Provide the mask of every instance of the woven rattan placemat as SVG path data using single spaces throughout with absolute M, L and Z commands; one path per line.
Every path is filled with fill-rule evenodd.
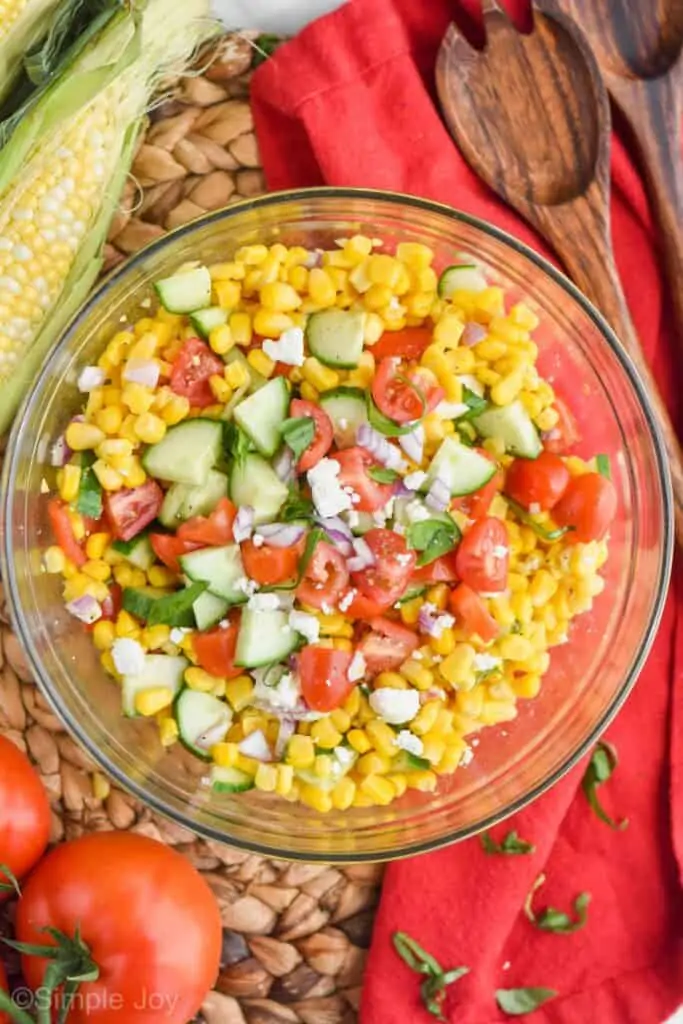
M 155 815 L 106 780 L 51 713 L 33 683 L 23 652 L 10 626 L 0 580 L 0 731 L 32 756 L 52 800 L 52 839 L 56 842 L 89 832 L 113 829 L 129 830 L 151 836 L 176 848 L 203 873 L 221 905 L 224 928 L 223 956 L 220 975 L 197 1020 L 212 1024 L 355 1024 L 365 958 L 382 874 L 381 866 L 363 865 L 339 868 L 271 860 L 198 839 L 191 833 Z M 256 32 L 224 36 L 208 72 L 168 85 L 168 97 L 153 112 L 109 236 L 105 261 L 110 268 L 164 232 L 204 213 L 265 190 L 249 103 L 249 87 Z M 0 918 L 0 935 L 11 931 L 12 906 Z

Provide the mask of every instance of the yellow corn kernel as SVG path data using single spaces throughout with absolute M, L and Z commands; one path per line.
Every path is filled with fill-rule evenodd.
M 297 265 L 290 268 L 287 274 L 287 281 L 297 292 L 302 293 L 307 292 L 308 282 L 308 269 L 302 265 Z
M 344 733 L 348 731 L 351 725 L 351 717 L 343 708 L 338 708 L 330 713 L 330 720 L 333 725 L 340 733 Z
M 254 349 L 249 352 L 247 357 L 249 364 L 259 373 L 266 377 L 270 377 L 274 371 L 275 363 L 262 350 Z
M 504 377 L 491 388 L 490 395 L 491 399 L 496 405 L 503 406 L 508 405 L 515 400 L 522 388 L 523 380 L 521 372 L 517 371 Z
M 360 689 L 356 686 L 350 693 L 342 706 L 344 711 L 347 713 L 352 720 L 358 712 L 360 707 L 361 695 Z
M 301 304 L 301 298 L 295 289 L 289 284 L 279 282 L 264 284 L 260 291 L 260 299 L 263 306 L 271 310 L 278 312 L 290 312 L 298 308 Z
M 435 344 L 449 348 L 455 348 L 459 343 L 464 328 L 464 324 L 458 315 L 449 310 L 443 315 L 435 325 L 433 335 Z
M 427 246 L 421 243 L 409 242 L 402 242 L 397 246 L 396 253 L 397 258 L 408 266 L 416 270 L 422 270 L 431 266 L 434 256 L 433 251 Z
M 451 774 L 457 770 L 462 760 L 463 755 L 467 748 L 467 742 L 461 737 L 457 737 L 454 743 L 447 745 L 441 758 L 434 768 L 438 774 Z
M 439 583 L 429 588 L 425 595 L 425 600 L 433 605 L 439 610 L 444 611 L 447 607 L 450 589 L 446 583 Z
M 55 545 L 50 547 L 44 552 L 43 559 L 43 564 L 46 572 L 53 574 L 60 574 L 64 572 L 67 564 L 66 556 L 60 547 Z
M 202 692 L 211 692 L 218 678 L 200 668 L 192 666 L 185 671 L 185 681 L 191 689 Z
M 376 313 L 372 312 L 368 312 L 365 317 L 364 330 L 364 343 L 371 346 L 375 344 L 382 336 L 384 332 L 384 323 L 381 317 Z
M 108 651 L 112 646 L 116 637 L 114 624 L 110 621 L 104 620 L 100 620 L 95 623 L 92 631 L 93 641 L 97 649 L 101 651 Z
M 118 471 L 109 466 L 103 461 L 98 459 L 93 465 L 92 469 L 104 490 L 112 492 L 119 490 L 124 486 L 124 479 Z
M 261 309 L 256 312 L 253 322 L 253 328 L 255 332 L 263 337 L 272 338 L 279 338 L 283 332 L 294 326 L 294 322 L 288 314 L 267 310 Z
M 85 525 L 82 516 L 78 513 L 71 511 L 68 512 L 74 538 L 79 542 L 85 539 Z
M 144 629 L 141 636 L 141 644 L 148 650 L 153 651 L 162 649 L 170 640 L 170 627 L 163 624 L 156 624 L 158 625 L 149 626 Z
M 396 735 L 389 725 L 382 721 L 378 720 L 372 720 L 367 723 L 366 728 L 366 732 L 374 747 L 378 753 L 391 758 L 397 753 Z
M 137 416 L 149 411 L 154 399 L 154 395 L 151 389 L 147 388 L 140 384 L 134 383 L 129 383 L 123 388 L 122 395 L 122 403 L 129 408 L 130 412 Z
M 250 376 L 248 368 L 241 362 L 236 361 L 227 365 L 224 372 L 224 376 L 227 384 L 233 389 L 237 389 L 242 388 L 250 382 Z
M 123 421 L 124 415 L 124 411 L 122 407 L 118 405 L 111 405 L 103 408 L 95 414 L 95 424 L 107 435 L 112 436 L 117 434 Z
M 385 254 L 375 254 L 369 257 L 367 264 L 367 271 L 369 280 L 374 284 L 380 285 L 384 285 L 394 291 L 401 278 L 404 269 L 396 258 Z
M 260 762 L 259 762 L 252 758 L 239 754 L 238 755 L 235 767 L 248 774 L 253 778 Z
M 57 481 L 59 494 L 63 501 L 70 503 L 75 501 L 78 496 L 82 472 L 80 466 L 69 464 L 58 471 L 57 476 Z
M 86 554 L 89 559 L 96 560 L 102 559 L 110 541 L 110 535 L 105 532 L 100 532 L 89 535 L 85 546 Z
M 318 391 L 307 381 L 303 381 L 300 386 L 301 397 L 306 400 L 312 402 L 316 402 L 319 397 Z
M 168 426 L 173 426 L 185 419 L 190 411 L 190 404 L 187 397 L 179 395 L 174 395 L 164 407 L 161 411 L 161 417 Z
M 238 744 L 233 742 L 221 742 L 211 747 L 211 755 L 214 763 L 221 767 L 227 768 L 231 768 L 236 766 L 239 754 Z
M 536 417 L 536 423 L 540 430 L 545 431 L 552 430 L 557 424 L 559 420 L 559 414 L 556 409 L 549 407 L 542 410 Z
M 121 679 L 115 667 L 112 655 L 110 651 L 103 651 L 100 656 L 100 663 L 105 671 L 116 679 Z
M 426 440 L 435 445 L 443 440 L 446 435 L 445 421 L 442 420 L 440 416 L 435 413 L 430 413 L 423 419 L 423 424 Z
M 473 352 L 477 358 L 489 362 L 494 362 L 500 359 L 506 355 L 508 351 L 508 347 L 505 341 L 498 338 L 491 337 L 487 337 L 473 347 Z
M 326 391 L 337 387 L 340 382 L 339 374 L 335 371 L 325 366 L 315 357 L 308 357 L 305 361 L 302 370 L 304 379 L 319 391 Z
M 277 773 L 276 766 L 271 764 L 260 763 L 256 771 L 254 782 L 256 789 L 265 792 L 274 792 L 277 784 Z
M 456 374 L 471 374 L 475 366 L 475 357 L 471 348 L 460 347 L 449 352 L 446 357 L 450 370 Z
M 137 417 L 134 430 L 137 436 L 140 440 L 147 444 L 156 444 L 164 438 L 167 428 L 166 424 L 162 418 L 150 412 L 146 412 Z
M 393 801 L 395 794 L 394 788 L 390 780 L 376 775 L 369 775 L 364 778 L 360 784 L 360 791 L 375 803 L 382 806 L 387 805 Z
M 332 614 L 328 615 L 320 614 L 316 614 L 320 625 L 320 634 L 323 636 L 334 636 L 351 637 L 353 634 L 353 627 L 348 619 L 342 614 Z
M 209 269 L 212 282 L 218 281 L 235 280 L 243 280 L 245 276 L 246 272 L 244 264 L 233 261 L 212 265 Z
M 350 778 L 344 777 L 338 781 L 331 793 L 332 806 L 337 810 L 346 810 L 352 805 L 356 794 L 356 785 Z
M 423 737 L 423 751 L 421 756 L 428 760 L 432 765 L 436 765 L 440 762 L 444 755 L 446 750 L 446 741 L 432 730 Z
M 111 576 L 112 571 L 110 566 L 102 560 L 89 560 L 81 567 L 81 572 L 92 579 L 102 582 L 106 582 Z
M 239 248 L 235 254 L 235 260 L 248 266 L 255 266 L 264 262 L 268 256 L 268 249 L 264 244 L 258 243 L 247 245 Z
M 513 691 L 518 698 L 528 699 L 532 699 L 538 696 L 541 688 L 541 679 L 540 675 L 533 673 L 526 673 L 522 675 L 517 675 L 512 679 L 511 684 Z
M 253 334 L 251 316 L 245 312 L 234 312 L 230 315 L 228 323 L 232 338 L 235 343 L 240 346 L 248 346 L 251 342 Z
M 296 734 L 290 739 L 287 747 L 286 758 L 287 763 L 291 764 L 294 768 L 303 769 L 311 767 L 315 759 L 315 749 L 313 741 L 310 736 L 305 736 Z
M 225 355 L 235 346 L 236 342 L 230 326 L 226 323 L 213 328 L 209 333 L 209 345 L 214 352 L 219 355 Z
M 151 586 L 161 589 L 173 586 L 177 581 L 177 575 L 171 570 L 165 566 L 153 565 L 147 572 L 147 578 Z
M 65 434 L 65 440 L 68 447 L 75 451 L 83 451 L 96 448 L 105 438 L 105 434 L 95 425 L 79 421 L 77 422 L 71 422 L 67 427 Z
M 376 677 L 374 685 L 378 688 L 409 689 L 407 681 L 399 672 L 386 671 L 381 673 Z
M 532 643 L 527 638 L 520 635 L 510 634 L 500 639 L 498 649 L 501 657 L 512 661 L 524 662 L 534 654 L 534 648 Z
M 225 695 L 233 710 L 238 713 L 247 707 L 251 702 L 254 686 L 252 679 L 247 674 L 237 677 L 226 682 Z
M 430 637 L 430 645 L 434 652 L 442 656 L 446 656 L 452 653 L 455 648 L 456 643 L 455 636 L 453 629 L 446 628 L 437 636 Z
M 472 675 L 474 660 L 476 654 L 475 650 L 470 644 L 458 643 L 452 653 L 447 656 L 439 665 L 439 671 L 442 677 L 448 681 L 452 686 L 457 687 L 468 683 Z
M 353 801 L 353 807 L 370 807 L 374 806 L 372 799 L 361 792 L 357 788 Z
M 510 605 L 515 617 L 521 624 L 525 625 L 531 622 L 533 618 L 534 608 L 531 598 L 527 593 L 514 593 L 510 600 Z
M 489 726 L 511 721 L 517 717 L 517 709 L 514 702 L 507 701 L 485 700 L 480 717 L 481 724 Z
M 315 785 L 303 784 L 300 789 L 300 799 L 302 803 L 321 813 L 328 813 L 332 808 L 332 798 L 330 793 Z
M 407 625 L 414 625 L 418 622 L 420 610 L 424 602 L 422 597 L 417 597 L 402 604 L 400 610 L 400 615 L 403 622 Z
M 439 701 L 430 701 L 423 705 L 410 726 L 411 731 L 419 735 L 423 735 L 429 732 L 434 726 L 436 722 L 442 706 Z
M 323 268 L 314 267 L 310 271 L 308 278 L 308 294 L 313 303 L 320 308 L 327 308 L 335 304 L 336 298 L 336 290 L 333 282 L 328 272 Z
M 383 775 L 389 772 L 391 765 L 391 758 L 378 752 L 372 751 L 361 756 L 356 764 L 356 769 L 359 774 L 363 776 L 374 775 Z
M 365 754 L 371 749 L 372 745 L 365 731 L 356 728 L 351 730 L 347 734 L 347 739 L 352 748 L 359 754 Z
M 226 404 L 230 401 L 232 394 L 232 390 L 223 376 L 216 374 L 209 377 L 209 382 L 212 393 L 217 402 Z
M 434 675 L 431 670 L 423 666 L 421 662 L 414 659 L 410 658 L 403 662 L 400 668 L 401 675 L 411 683 L 416 689 L 424 691 L 429 689 L 434 684 Z
M 240 282 L 233 280 L 225 280 L 213 282 L 213 289 L 218 305 L 223 309 L 228 310 L 232 310 L 239 304 L 242 294 L 242 286 Z
M 169 714 L 163 716 L 159 723 L 159 731 L 161 744 L 165 747 L 169 747 L 176 743 L 179 737 L 179 728 L 175 719 Z
M 331 749 L 339 745 L 343 739 L 342 735 L 335 727 L 329 718 L 323 718 L 314 722 L 311 728 L 311 738 L 317 745 L 326 749 Z
M 551 601 L 558 588 L 558 584 L 555 578 L 547 570 L 541 569 L 536 572 L 529 585 L 529 594 L 535 607 L 539 607 L 544 605 Z
M 292 791 L 294 780 L 294 770 L 291 765 L 281 764 L 277 764 L 276 769 L 277 776 L 276 779 L 275 792 L 281 796 L 286 796 Z
M 392 291 L 388 286 L 380 284 L 373 284 L 363 293 L 363 298 L 364 304 L 368 310 L 376 312 L 381 310 L 385 312 L 389 309 L 393 295 Z M 383 316 L 383 327 L 387 319 Z
M 437 782 L 437 777 L 435 773 L 429 770 L 420 770 L 406 773 L 406 779 L 408 788 L 416 789 L 422 792 L 432 792 L 436 788 Z
M 142 335 L 138 339 L 130 348 L 127 356 L 127 360 L 135 359 L 148 360 L 152 359 L 156 354 L 158 344 L 158 340 L 156 334 L 150 331 Z
M 313 767 L 313 771 L 316 776 L 321 779 L 328 779 L 332 775 L 333 763 L 332 757 L 326 754 L 316 755 Z
M 172 689 L 168 687 L 154 687 L 152 688 L 138 692 L 135 697 L 135 710 L 142 716 L 149 717 L 154 715 L 171 704 L 174 696 Z

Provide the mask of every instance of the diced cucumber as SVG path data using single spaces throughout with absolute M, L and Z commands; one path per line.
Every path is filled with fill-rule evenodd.
M 268 462 L 259 455 L 248 455 L 241 461 L 235 460 L 230 477 L 230 495 L 236 506 L 251 506 L 254 510 L 254 521 L 257 524 L 275 521 L 278 512 L 288 496 L 288 488 L 278 477 Z
M 182 684 L 184 673 L 190 662 L 182 656 L 175 656 L 152 654 L 146 654 L 144 669 L 139 673 L 124 675 L 122 682 L 122 705 L 124 714 L 129 717 L 136 717 L 135 699 L 139 692 L 158 687 L 170 689 L 174 695 L 179 691 Z
M 207 584 L 209 592 L 233 604 L 246 602 L 246 594 L 236 585 L 245 575 L 238 544 L 219 547 L 208 547 L 183 555 L 179 560 L 184 573 L 193 581 L 202 581 Z
M 467 263 L 450 266 L 444 270 L 439 279 L 438 286 L 438 293 L 441 298 L 449 299 L 455 291 L 467 291 L 480 292 L 485 290 L 488 286 L 486 279 L 480 269 L 475 264 Z
M 451 495 L 456 496 L 468 494 L 478 490 L 490 480 L 496 471 L 496 465 L 473 449 L 462 444 L 450 435 L 444 439 L 432 460 L 421 490 L 426 492 L 437 477 L 450 489 Z
M 186 520 L 195 516 L 208 516 L 215 508 L 221 498 L 227 497 L 228 491 L 228 482 L 226 474 L 211 469 L 204 485 L 194 487 L 186 484 L 177 483 L 172 485 L 166 493 L 159 515 L 159 520 L 167 527 L 173 529 Z
M 358 366 L 359 360 L 363 350 L 366 313 L 356 310 L 326 309 L 311 315 L 306 325 L 306 340 L 311 353 L 327 366 L 350 369 Z
M 206 590 L 207 585 L 203 582 L 194 582 L 192 586 L 176 592 L 168 593 L 151 588 L 124 588 L 122 596 L 122 604 L 124 609 L 150 625 L 162 624 L 180 627 L 193 627 L 195 622 L 192 607 L 197 598 Z
M 207 267 L 202 266 L 185 271 L 155 283 L 154 287 L 162 304 L 167 311 L 178 314 L 184 314 L 191 313 L 209 306 L 211 299 L 211 279 Z
M 227 768 L 216 765 L 212 766 L 210 775 L 212 788 L 216 793 L 239 793 L 248 791 L 254 787 L 254 778 L 242 770 L 235 768 Z
M 235 664 L 247 667 L 257 667 L 284 660 L 297 646 L 301 637 L 288 625 L 288 614 L 283 611 L 257 611 L 245 608 L 242 613 L 235 654 Z
M 147 533 L 141 533 L 131 540 L 126 542 L 117 540 L 112 543 L 112 549 L 123 556 L 128 561 L 138 568 L 146 571 L 156 562 L 156 557 L 153 550 Z
M 392 758 L 390 772 L 404 772 L 430 769 L 432 763 L 425 758 L 420 757 L 405 750 L 402 750 Z
M 170 529 L 174 529 L 183 521 L 181 511 L 189 489 L 189 485 L 176 483 L 171 486 L 166 492 L 161 508 L 158 515 L 159 520 L 162 524 Z
M 210 759 L 210 750 L 212 746 L 223 741 L 232 721 L 232 711 L 228 704 L 211 694 L 185 688 L 177 698 L 174 709 L 181 740 L 185 746 L 198 756 L 206 760 Z
M 320 397 L 320 405 L 329 417 L 333 425 L 335 442 L 338 448 L 346 448 L 356 445 L 356 433 L 359 426 L 368 422 L 366 399 L 365 393 L 362 389 L 344 386 L 325 392 Z
M 238 363 L 246 369 L 249 375 L 249 382 L 248 391 L 251 393 L 258 390 L 268 383 L 268 379 L 258 372 L 248 361 L 239 348 L 233 347 L 223 358 L 226 364 Z
M 227 323 L 228 317 L 228 311 L 220 307 L 216 306 L 198 310 L 190 315 L 190 320 L 193 326 L 201 337 L 206 339 L 214 328 L 221 326 Z
M 281 443 L 280 426 L 287 415 L 290 398 L 289 389 L 285 378 L 278 376 L 268 381 L 266 385 L 238 404 L 234 410 L 234 420 L 244 431 L 262 454 L 269 457 L 275 454 Z
M 364 512 L 357 512 L 352 517 L 347 513 L 344 517 L 349 523 L 352 533 L 356 536 L 361 536 L 377 526 L 373 518 L 372 513 Z
M 213 594 L 207 590 L 193 603 L 193 611 L 197 627 L 201 631 L 210 630 L 224 619 L 231 606 L 230 602 Z
M 144 468 L 150 476 L 164 480 L 196 486 L 205 484 L 210 471 L 222 454 L 223 426 L 222 422 L 205 418 L 195 418 L 183 422 L 169 429 L 164 438 L 156 444 L 150 446 L 145 453 L 142 460 Z
M 506 451 L 513 455 L 530 459 L 536 459 L 542 450 L 540 438 L 537 430 L 521 401 L 517 400 L 507 406 L 493 407 L 471 421 L 480 435 L 486 438 L 499 438 L 504 442 Z

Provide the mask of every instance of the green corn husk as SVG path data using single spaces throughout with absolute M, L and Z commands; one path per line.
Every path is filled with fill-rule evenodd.
M 54 11 L 61 0 L 0 0 L 0 108 L 12 88 L 21 70 L 24 56 L 44 35 L 48 29 Z

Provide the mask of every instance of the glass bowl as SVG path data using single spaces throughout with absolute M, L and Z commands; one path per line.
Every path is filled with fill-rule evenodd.
M 461 212 L 421 199 L 375 191 L 334 188 L 274 194 L 237 204 L 179 229 L 143 250 L 101 285 L 59 341 L 15 421 L 5 462 L 2 568 L 11 614 L 44 696 L 65 725 L 108 775 L 153 809 L 204 836 L 273 856 L 335 862 L 398 858 L 463 839 L 504 819 L 547 790 L 587 751 L 624 702 L 639 673 L 656 631 L 666 593 L 672 553 L 671 494 L 662 440 L 643 386 L 606 322 L 561 273 L 534 252 L 501 231 Z M 474 252 L 494 282 L 504 285 L 513 299 L 523 296 L 542 319 L 535 337 L 540 347 L 539 368 L 571 402 L 583 433 L 583 454 L 608 453 L 620 499 L 618 520 L 612 529 L 605 590 L 590 613 L 575 620 L 568 643 L 553 650 L 551 666 L 538 699 L 520 702 L 516 721 L 480 732 L 473 762 L 441 780 L 437 793 L 410 792 L 394 805 L 323 814 L 266 794 L 216 795 L 204 784 L 205 767 L 178 745 L 165 751 L 153 722 L 123 718 L 117 685 L 103 672 L 89 635 L 65 611 L 58 578 L 41 572 L 41 553 L 52 541 L 47 524 L 45 481 L 52 486 L 54 471 L 46 465 L 45 452 L 81 402 L 75 383 L 80 368 L 94 361 L 123 318 L 144 316 L 153 280 L 167 276 L 186 260 L 225 261 L 238 246 L 255 242 L 332 246 L 336 238 L 358 232 L 382 238 L 389 247 L 401 240 L 423 241 L 434 248 L 439 269 L 451 264 L 457 251 Z

